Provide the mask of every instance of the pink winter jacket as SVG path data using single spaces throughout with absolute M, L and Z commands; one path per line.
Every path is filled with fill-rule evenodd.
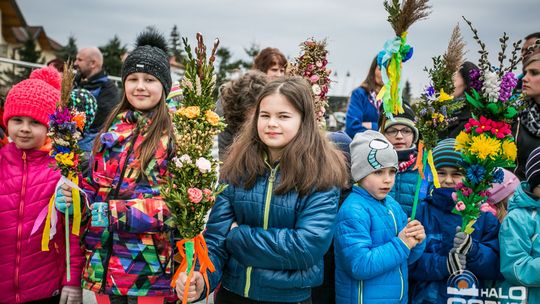
M 83 257 L 78 238 L 70 233 L 71 281 L 66 281 L 64 217 L 59 213 L 56 236 L 49 243 L 49 251 L 41 252 L 41 239 L 44 226 L 44 221 L 35 233 L 31 235 L 32 228 L 41 211 L 45 208 L 54 192 L 54 188 L 60 177 L 60 173 L 51 168 L 52 160 L 45 151 L 33 150 L 20 150 L 12 142 L 0 150 L 0 303 L 22 303 L 51 297 L 59 294 L 63 285 L 80 286 Z

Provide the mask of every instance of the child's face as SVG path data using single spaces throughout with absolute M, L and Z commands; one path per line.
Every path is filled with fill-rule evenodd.
M 359 181 L 360 186 L 364 189 L 377 200 L 383 200 L 388 194 L 392 188 L 394 184 L 397 170 L 392 167 L 388 167 L 377 170 L 371 173 Z
M 387 128 L 384 132 L 385 137 L 387 138 L 394 147 L 395 150 L 398 151 L 408 149 L 412 147 L 414 136 L 414 131 L 409 127 L 401 124 L 397 124 Z
M 39 122 L 30 117 L 24 116 L 16 116 L 9 119 L 8 124 L 8 132 L 9 136 L 13 141 L 19 149 L 28 150 L 33 149 L 37 149 L 43 146 L 45 143 L 47 135 L 47 127 Z
M 160 81 L 155 77 L 146 73 L 138 72 L 127 75 L 124 85 L 125 93 L 129 103 L 137 110 L 144 111 L 151 110 L 161 101 L 163 93 L 163 87 Z
M 442 167 L 437 169 L 438 178 L 442 188 L 454 188 L 462 181 L 464 177 L 462 172 L 457 168 L 453 167 Z
M 259 137 L 269 150 L 271 159 L 275 160 L 279 159 L 284 148 L 297 134 L 301 123 L 301 113 L 282 95 L 277 93 L 265 97 L 261 100 L 258 118 L 257 119 L 257 129 Z

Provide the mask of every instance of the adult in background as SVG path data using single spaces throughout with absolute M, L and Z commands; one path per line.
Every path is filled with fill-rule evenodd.
M 287 64 L 287 60 L 283 53 L 276 48 L 267 47 L 259 52 L 259 54 L 255 57 L 254 62 L 253 68 L 260 71 L 264 73 L 270 78 L 275 78 L 280 77 L 285 75 L 285 69 Z
M 525 63 L 528 59 L 530 57 L 533 55 L 540 53 L 540 48 L 534 46 L 540 44 L 536 41 L 540 39 L 540 32 L 536 32 L 528 35 L 524 38 L 524 42 L 521 50 L 522 58 L 523 62 Z
M 523 68 L 523 81 L 522 92 L 524 96 L 525 108 L 520 114 L 515 132 L 515 139 L 517 146 L 517 156 L 515 172 L 520 180 L 525 180 L 525 166 L 527 159 L 532 151 L 536 148 L 540 146 L 540 54 L 535 54 L 527 59 Z
M 96 47 L 86 47 L 78 51 L 74 66 L 78 72 L 75 78 L 74 84 L 76 88 L 83 88 L 91 92 L 96 99 L 98 105 L 94 121 L 90 127 L 90 133 L 96 135 L 103 125 L 106 119 L 112 110 L 119 102 L 119 90 L 115 83 L 110 79 L 103 69 L 103 56 L 100 50 Z
M 360 86 L 353 91 L 349 101 L 349 103 L 346 115 L 346 126 L 345 130 L 350 138 L 354 138 L 355 134 L 361 132 L 368 130 L 378 130 L 379 109 L 380 107 L 381 101 L 377 100 L 376 96 L 382 87 L 383 83 L 380 68 L 377 61 L 377 55 L 372 61 L 369 71 L 367 76 Z

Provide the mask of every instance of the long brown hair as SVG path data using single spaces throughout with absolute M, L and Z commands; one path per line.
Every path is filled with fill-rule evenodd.
M 267 73 L 269 69 L 275 65 L 277 65 L 284 68 L 287 64 L 287 60 L 283 53 L 279 49 L 275 48 L 267 47 L 259 52 L 257 56 L 255 57 L 254 61 L 253 68 L 263 72 L 263 73 Z
M 375 73 L 378 66 L 377 60 L 377 56 L 375 56 L 371 63 L 367 76 L 361 84 L 360 87 L 364 88 L 368 93 L 374 92 L 378 93 L 378 90 L 379 92 L 381 85 L 377 84 L 376 77 Z
M 160 141 L 163 136 L 168 136 L 169 140 L 172 138 L 173 131 L 172 126 L 172 121 L 170 115 L 169 115 L 164 93 L 163 92 L 161 99 L 154 109 L 150 110 L 152 114 L 151 122 L 144 136 L 144 138 L 141 144 L 135 152 L 139 155 L 139 159 L 141 166 L 141 170 L 144 171 L 148 163 L 154 156 Z M 102 145 L 100 138 L 102 134 L 108 131 L 117 116 L 127 110 L 135 110 L 128 100 L 124 91 L 124 94 L 122 100 L 114 109 L 107 118 L 102 128 L 98 134 L 94 143 L 92 153 L 94 155 L 98 152 Z
M 302 116 L 301 124 L 297 134 L 286 146 L 281 154 L 280 163 L 281 181 L 275 190 L 275 194 L 283 194 L 294 189 L 302 196 L 307 194 L 314 190 L 326 190 L 334 186 L 343 188 L 347 186 L 349 177 L 345 160 L 343 154 L 335 149 L 333 145 L 328 141 L 316 122 L 313 99 L 310 87 L 306 80 L 300 77 L 284 77 L 275 80 L 266 85 L 258 98 L 255 113 L 252 119 L 246 123 L 239 136 L 231 146 L 229 154 L 221 170 L 221 178 L 236 186 L 242 186 L 248 189 L 253 187 L 258 176 L 262 175 L 269 169 L 265 164 L 264 155 L 270 155 L 267 148 L 258 135 L 257 125 L 261 102 L 265 97 L 275 94 L 279 94 L 285 97 Z

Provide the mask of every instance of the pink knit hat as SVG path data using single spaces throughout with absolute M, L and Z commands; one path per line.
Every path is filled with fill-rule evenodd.
M 49 115 L 54 113 L 57 101 L 60 99 L 60 94 L 61 80 L 60 75 L 57 70 L 52 67 L 45 67 L 33 71 L 28 79 L 22 81 L 12 87 L 7 96 L 4 107 L 3 122 L 7 126 L 8 120 L 15 116 L 28 116 L 48 127 Z
M 492 188 L 489 191 L 489 199 L 490 203 L 495 204 L 499 203 L 505 198 L 511 194 L 513 194 L 516 189 L 520 184 L 520 180 L 511 172 L 503 168 L 504 174 L 504 179 L 502 183 L 496 183 L 492 184 Z

